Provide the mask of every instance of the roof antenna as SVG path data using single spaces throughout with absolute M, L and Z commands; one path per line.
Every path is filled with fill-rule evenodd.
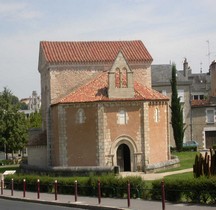
M 202 62 L 200 62 L 200 72 L 202 75 Z
M 210 45 L 209 40 L 205 41 L 207 42 L 208 48 L 208 55 L 207 53 L 208 59 L 208 63 L 210 67 L 210 58 L 211 54 L 210 49 Z

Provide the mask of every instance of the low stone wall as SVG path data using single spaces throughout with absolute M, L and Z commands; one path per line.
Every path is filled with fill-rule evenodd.
M 178 157 L 176 156 L 172 156 L 172 159 L 165 162 L 161 162 L 154 164 L 148 164 L 145 168 L 145 172 L 147 173 L 151 173 L 159 171 L 165 169 L 174 168 L 179 166 L 180 162 Z
M 45 145 L 42 145 L 38 146 L 28 146 L 28 164 L 42 167 L 46 167 L 47 163 L 47 146 Z

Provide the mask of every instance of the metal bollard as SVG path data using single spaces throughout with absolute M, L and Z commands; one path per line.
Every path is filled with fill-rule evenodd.
M 11 182 L 11 196 L 13 196 L 14 186 L 14 181 L 12 177 Z
M 1 195 L 3 195 L 3 186 L 4 188 L 3 183 L 3 179 L 1 179 Z
M 57 181 L 56 179 L 54 183 L 55 195 L 55 200 L 57 200 Z
M 161 189 L 162 193 L 161 191 L 162 195 L 162 210 L 165 210 L 165 193 L 164 180 L 161 182 Z
M 75 180 L 74 185 L 74 192 L 75 198 L 75 202 L 77 202 L 77 193 L 78 195 L 77 186 L 77 180 Z
M 40 180 L 38 178 L 37 183 L 37 199 L 40 199 Z
M 26 181 L 27 180 L 23 179 L 23 197 L 27 196 L 26 195 Z
M 127 191 L 127 199 L 128 209 L 130 206 L 130 184 L 128 180 Z
M 102 203 L 101 202 L 101 192 L 100 179 L 98 179 L 98 204 Z

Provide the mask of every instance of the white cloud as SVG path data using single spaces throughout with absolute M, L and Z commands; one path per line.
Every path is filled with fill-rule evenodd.
M 35 11 L 30 8 L 29 9 L 29 5 L 25 3 L 7 3 L 9 2 L 4 3 L 0 2 L 0 17 L 6 18 L 10 20 L 24 19 L 28 19 L 37 18 L 41 16 L 41 13 L 37 11 Z
M 80 5 L 74 1 L 68 0 L 66 4 L 62 5 L 62 1 L 52 1 L 52 5 L 48 4 L 48 0 L 36 0 L 36 5 L 30 4 L 30 0 L 22 0 L 26 3 L 0 3 L 0 13 L 1 23 L 5 23 L 5 30 L 1 30 L 0 48 L 5 50 L 0 51 L 1 61 L 1 70 L 4 76 L 0 78 L 0 82 L 1 86 L 8 86 L 18 97 L 26 97 L 31 94 L 32 89 L 40 92 L 40 82 L 38 70 L 39 41 L 44 40 L 57 40 L 62 41 L 66 40 L 70 41 L 75 40 L 126 40 L 139 39 L 143 41 L 153 58 L 155 64 L 166 64 L 173 60 L 177 64 L 177 68 L 181 69 L 184 57 L 187 57 L 188 61 L 194 72 L 198 72 L 200 68 L 200 62 L 203 62 L 203 70 L 206 71 L 208 66 L 207 47 L 206 39 L 210 41 L 212 60 L 216 52 L 215 33 L 215 28 L 210 25 L 214 23 L 214 19 L 208 19 L 216 13 L 211 9 L 209 5 L 203 6 L 202 1 L 196 0 L 179 2 L 154 0 L 150 1 L 142 0 L 121 0 L 98 1 L 92 0 L 83 5 L 83 1 L 80 0 Z M 8 24 L 7 20 L 22 20 L 20 25 L 14 27 L 15 24 Z M 212 8 L 215 0 L 206 0 L 211 4 Z M 43 17 L 34 22 L 32 19 L 40 17 L 43 13 Z M 202 8 L 210 13 L 204 13 Z M 42 8 L 39 12 L 36 8 Z M 68 9 L 66 13 L 64 9 Z M 85 5 L 85 10 L 82 9 Z

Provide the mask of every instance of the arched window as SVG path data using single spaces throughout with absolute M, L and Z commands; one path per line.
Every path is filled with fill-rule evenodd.
M 85 118 L 86 120 L 85 114 L 83 109 L 79 109 L 76 114 L 76 123 L 81 124 L 85 123 Z
M 120 87 L 121 83 L 120 85 L 121 81 L 121 73 L 119 68 L 118 67 L 115 71 L 115 86 L 116 88 L 120 88 Z
M 127 88 L 128 86 L 128 79 L 127 70 L 128 69 L 124 68 L 122 70 L 122 75 L 121 80 L 122 78 L 121 83 L 121 87 L 123 88 Z
M 120 110 L 117 115 L 118 118 L 117 123 L 120 124 L 127 124 L 128 119 L 127 114 L 125 110 Z
M 157 107 L 155 110 L 155 122 L 159 122 L 159 109 Z

